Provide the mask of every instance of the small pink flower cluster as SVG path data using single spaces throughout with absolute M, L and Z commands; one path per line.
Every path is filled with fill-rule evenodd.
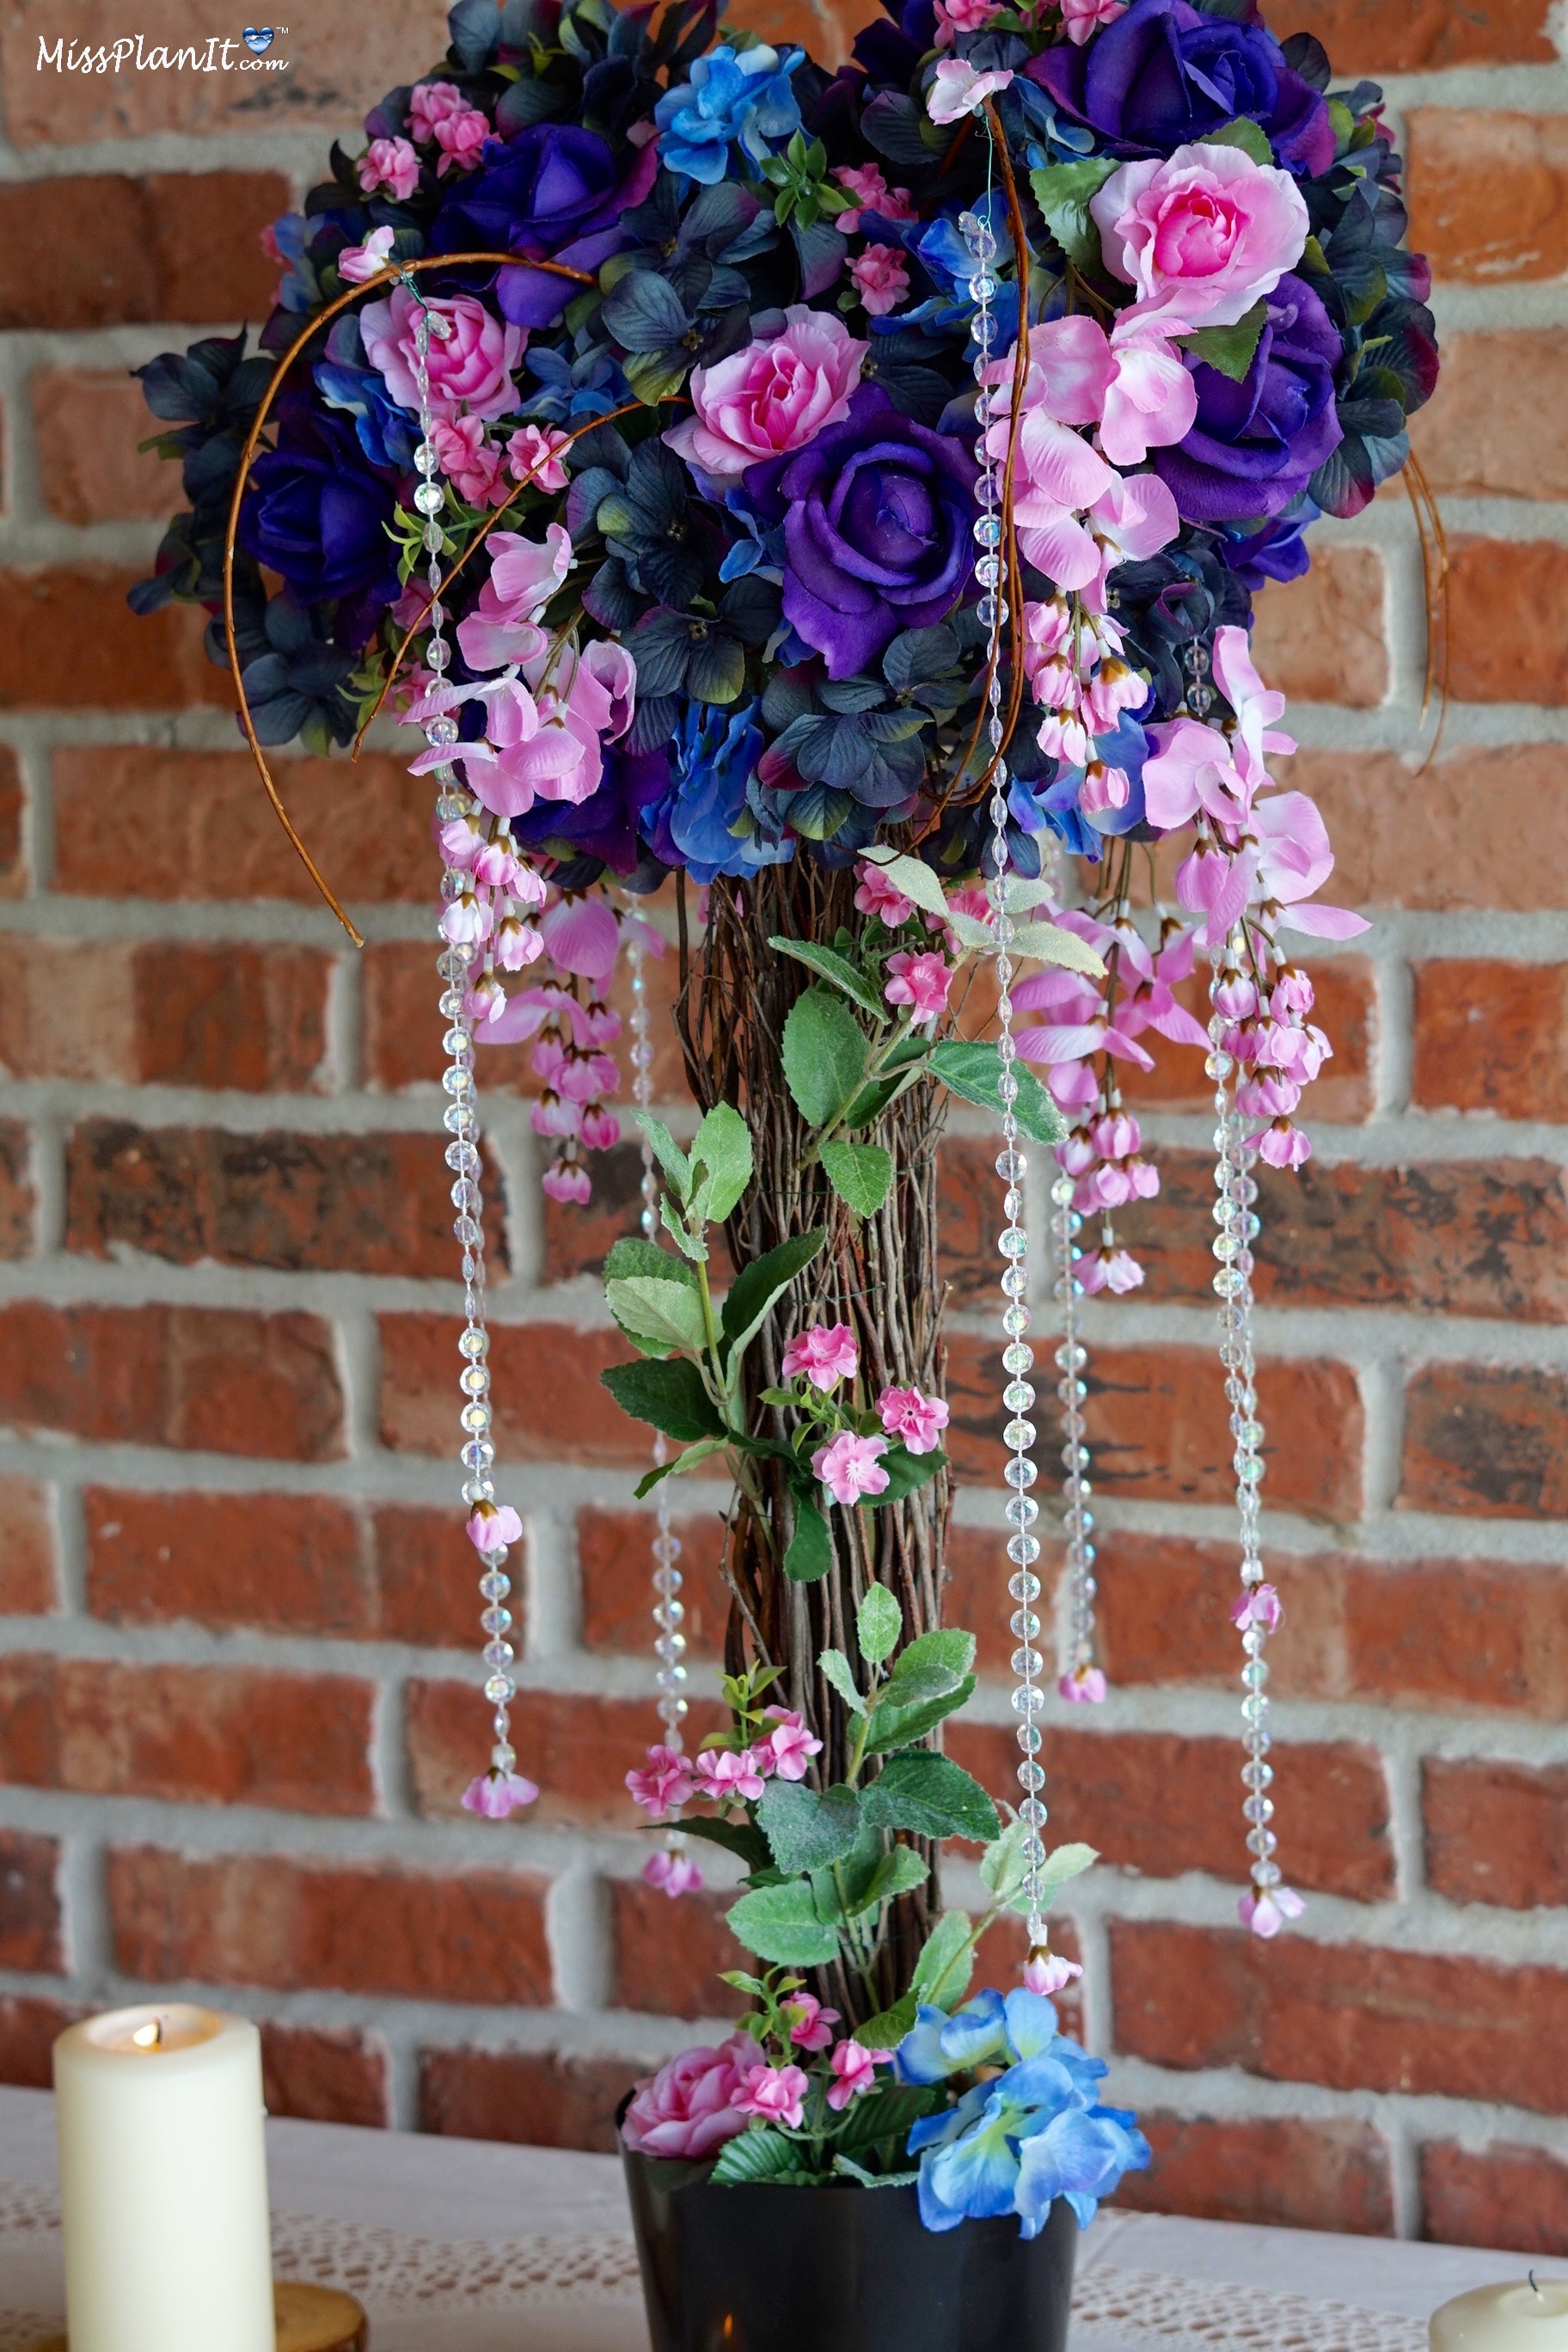
M 1273 984 L 1265 998 L 1248 974 L 1226 968 L 1219 984 L 1215 1003 L 1227 1023 L 1221 1044 L 1239 1066 L 1235 1097 L 1238 1111 L 1270 1122 L 1251 1139 L 1264 1161 L 1279 1168 L 1297 1168 L 1311 1156 L 1310 1139 L 1292 1122 L 1305 1086 L 1316 1078 L 1333 1050 L 1323 1030 L 1305 1019 L 1315 1003 L 1312 983 L 1305 972 L 1280 961 Z M 1261 952 L 1271 960 L 1272 942 L 1259 940 Z
M 885 1435 L 865 1434 L 849 1428 L 840 1429 L 812 1454 L 812 1471 L 837 1502 L 848 1508 L 865 1496 L 885 1493 L 890 1479 L 882 1461 L 891 1439 L 900 1440 L 910 1454 L 922 1454 L 935 1450 L 950 1416 L 945 1401 L 925 1398 L 918 1389 L 888 1386 L 876 1402 Z M 810 1327 L 787 1343 L 780 1368 L 785 1380 L 803 1378 L 825 1397 L 858 1372 L 858 1351 L 849 1325 Z
M 550 492 L 565 487 L 566 474 L 556 454 L 570 443 L 571 436 L 561 430 L 531 424 L 513 432 L 503 446 L 488 438 L 484 421 L 470 414 L 436 424 L 432 437 L 444 474 L 460 498 L 476 508 L 505 505 L 515 485 L 528 481 Z
M 637 2152 L 668 2160 L 704 2161 L 754 2120 L 796 2131 L 803 2122 L 812 2076 L 798 2064 L 761 2062 L 756 2042 L 740 2032 L 720 2047 L 700 2047 L 682 2053 L 637 2087 L 621 2126 L 626 2146 Z M 868 2050 L 851 2037 L 834 2044 L 827 2063 L 826 2105 L 837 2113 L 874 2084 L 876 2066 L 891 2063 L 891 2052 Z M 801 1994 L 784 2008 L 811 2014 L 810 2038 L 795 2031 L 791 2040 L 816 2053 L 826 2048 L 832 2037 L 821 2029 L 838 2015 Z
M 901 247 L 879 235 L 875 223 L 914 223 L 919 217 L 907 189 L 889 189 L 879 165 L 838 166 L 832 175 L 854 202 L 835 216 L 834 226 L 847 237 L 864 230 L 868 242 L 850 264 L 849 276 L 868 317 L 886 316 L 900 306 L 909 294 L 910 279 Z M 991 8 L 996 0 L 958 0 L 958 5 Z
M 1125 772 L 1096 756 L 1095 738 L 1115 732 L 1122 710 L 1139 708 L 1147 694 L 1142 679 L 1120 659 L 1123 637 L 1116 624 L 1106 615 L 1075 614 L 1071 601 L 1058 594 L 1047 602 L 1025 604 L 1025 667 L 1037 703 L 1047 710 L 1037 737 L 1042 749 L 1068 766 L 1085 770 L 1079 804 L 1087 818 L 1125 807 L 1131 785 Z
M 626 1774 L 626 1785 L 636 1801 L 657 1822 L 665 1821 L 696 1797 L 705 1798 L 723 1809 L 741 1802 L 757 1802 L 770 1776 L 796 1782 L 805 1779 L 810 1759 L 821 1751 L 821 1743 L 807 1728 L 799 1713 L 772 1706 L 763 1712 L 773 1729 L 744 1748 L 706 1748 L 693 1757 L 661 1744 L 648 1748 L 645 1765 Z
M 410 93 L 410 132 L 416 146 L 434 142 L 440 152 L 437 170 L 438 178 L 453 168 L 468 171 L 477 168 L 490 128 L 483 112 L 472 107 L 454 84 L 437 81 L 416 84 Z
M 529 1116 L 534 1133 L 555 1139 L 563 1148 L 541 1181 L 548 1195 L 563 1202 L 586 1203 L 592 1192 L 588 1173 L 578 1158 L 578 1145 L 594 1151 L 609 1150 L 620 1139 L 620 1122 L 606 1102 L 619 1086 L 619 1067 L 607 1050 L 620 1035 L 621 1019 L 599 993 L 608 974 L 591 978 L 586 1002 L 567 987 L 549 984 L 521 992 L 509 1004 L 505 1026 L 510 1037 L 535 1036 L 530 1063 L 544 1086 Z M 602 899 L 585 903 L 587 911 L 614 919 Z
M 917 953 L 900 950 L 888 957 L 883 994 L 888 1003 L 900 1010 L 908 1006 L 911 1027 L 933 1026 L 945 1010 L 953 972 L 940 953 L 930 950 Z

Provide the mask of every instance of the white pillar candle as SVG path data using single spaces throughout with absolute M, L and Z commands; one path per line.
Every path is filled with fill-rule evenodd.
M 186 2003 L 131 2008 L 89 2019 L 68 2030 L 53 2046 L 70 2352 L 275 2352 L 259 2034 L 254 2023 Z
M 1430 2352 L 1568 2352 L 1568 2278 L 1539 2278 L 1533 2273 L 1524 2281 L 1473 2290 L 1445 2304 L 1432 2316 L 1429 2326 Z

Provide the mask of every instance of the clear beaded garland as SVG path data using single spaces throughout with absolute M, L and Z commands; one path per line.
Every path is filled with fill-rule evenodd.
M 447 941 L 436 962 L 442 987 L 437 1007 L 445 1019 L 443 1087 L 449 1099 L 443 1119 L 451 1138 L 446 1150 L 465 1292 L 463 1328 L 458 1340 L 463 1500 L 471 1507 L 495 1503 L 492 1426 L 479 1118 L 474 1063 L 473 1023 L 467 1008 L 468 974 L 481 950 L 470 941 Z M 432 433 L 427 361 L 431 336 L 443 341 L 450 331 L 444 319 L 429 310 L 411 277 L 404 278 L 416 304 L 413 341 L 421 439 L 413 455 L 420 480 L 414 493 L 415 509 L 425 518 L 423 536 L 431 600 L 426 616 L 430 631 L 424 660 L 438 679 L 449 666 L 450 653 L 443 634 L 447 616 L 438 598 L 444 536 L 438 519 L 445 499 Z M 506 1543 L 487 1546 L 479 1584 L 485 1696 L 493 1708 L 491 1770 L 503 1778 L 512 1773 L 517 1759 L 510 1738 L 510 1704 L 515 1696 L 514 1651 L 507 1637 L 512 1628 Z M 436 769 L 437 814 L 442 821 L 468 814 L 475 804 L 458 786 L 450 765 Z M 426 719 L 424 731 L 431 747 L 447 748 L 458 739 L 457 721 L 445 712 Z M 444 908 L 472 886 L 462 870 L 447 866 L 440 889 Z
M 1064 1171 L 1052 1184 L 1052 1233 L 1056 1275 L 1053 1293 L 1060 1310 L 1063 1337 L 1055 1357 L 1059 1376 L 1057 1392 L 1061 1407 L 1064 1526 L 1068 1609 L 1067 1670 L 1063 1677 L 1063 1690 L 1084 1684 L 1095 1672 L 1094 1607 L 1098 1588 L 1094 1574 L 1097 1552 L 1091 1538 L 1095 1523 L 1089 1506 L 1091 1492 L 1085 1419 L 1087 1349 L 1079 1334 L 1078 1316 L 1082 1288 L 1074 1270 L 1081 1253 L 1075 1241 L 1083 1221 L 1073 1206 L 1075 1183 Z
M 1037 1615 L 1039 1541 L 1032 1532 L 1040 1507 L 1030 1492 L 1038 1475 L 1031 1455 L 1037 1433 L 1026 1416 L 1037 1392 L 1026 1378 L 1035 1360 L 1025 1337 L 1030 1327 L 1025 1192 L 1028 1160 L 1019 1146 L 1010 985 L 1014 966 L 1006 950 L 1016 933 L 1007 905 L 1007 773 L 1000 754 L 1005 732 L 1001 706 L 1001 642 L 1009 615 L 1004 595 L 1004 523 L 996 464 L 987 446 L 988 396 L 984 382 L 996 328 L 991 306 L 998 289 L 993 269 L 997 243 L 985 221 L 967 211 L 958 224 L 973 266 L 967 290 L 975 307 L 971 328 L 981 430 L 974 452 L 979 467 L 976 578 L 983 591 L 979 617 L 989 631 L 987 736 L 993 761 L 988 811 L 994 829 L 994 872 L 990 882 L 998 1014 L 1003 1148 L 994 1164 L 1005 1183 L 1002 1273 L 1005 1388 L 1008 1542 L 1007 1555 L 1015 1569 L 1007 1589 L 1016 1606 L 1009 1624 L 1018 1645 L 1010 1661 L 1018 1680 L 1012 1697 L 1022 1759 L 1016 1773 L 1023 1793 L 1018 1811 L 1025 1826 L 1023 1887 L 1030 1949 L 1046 1942 L 1040 1872 L 1047 1856 L 1042 1832 L 1047 1819 L 1038 1717 L 1045 1705 Z

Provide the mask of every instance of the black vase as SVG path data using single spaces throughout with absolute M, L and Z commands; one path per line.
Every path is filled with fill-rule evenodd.
M 929 2232 L 921 2222 L 915 2188 L 869 2189 L 852 2183 L 813 2189 L 768 2185 L 714 2187 L 703 2168 L 651 2159 L 623 2147 L 653 2352 L 1065 2352 L 1078 2228 L 1069 2206 L 1058 2199 L 1038 2237 L 1024 2242 L 1016 2215 L 968 2221 L 947 2232 Z

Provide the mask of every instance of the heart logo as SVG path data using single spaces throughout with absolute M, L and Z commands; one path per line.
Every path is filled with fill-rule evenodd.
M 243 33 L 243 38 L 247 47 L 254 53 L 260 54 L 271 45 L 274 36 L 273 27 L 246 27 Z

